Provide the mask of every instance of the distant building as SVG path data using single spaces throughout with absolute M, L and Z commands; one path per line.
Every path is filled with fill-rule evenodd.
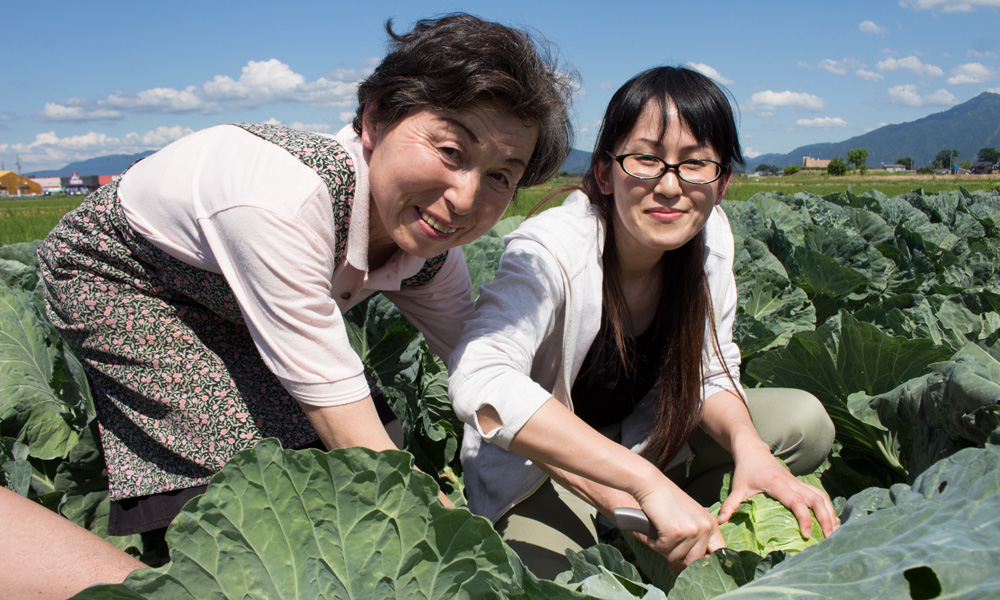
M 894 173 L 898 173 L 907 171 L 906 167 L 901 164 L 891 164 L 887 165 L 883 163 L 881 168 L 887 172 Z
M 29 179 L 11 171 L 0 171 L 0 197 L 6 197 L 28 195 L 37 195 L 42 193 L 41 186 L 35 182 Z
M 995 164 L 988 161 L 979 161 L 972 163 L 970 170 L 972 174 L 992 174 L 998 172 L 998 165 Z
M 817 159 L 809 157 L 803 157 L 802 162 L 802 168 L 819 168 L 824 169 L 828 167 L 832 159 Z
M 57 194 L 62 193 L 63 189 L 60 177 L 57 176 L 53 177 L 34 177 L 30 179 L 41 186 L 42 194 Z
M 80 176 L 75 170 L 70 177 L 61 177 L 61 182 L 64 193 L 72 195 L 81 194 L 88 194 L 94 191 L 99 187 L 98 180 L 98 176 Z

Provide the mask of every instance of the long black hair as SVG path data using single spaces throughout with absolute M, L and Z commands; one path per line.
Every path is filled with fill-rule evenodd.
M 733 109 L 726 93 L 709 78 L 691 69 L 665 66 L 647 70 L 629 80 L 612 96 L 595 144 L 589 171 L 583 177 L 582 186 L 591 201 L 601 211 L 607 230 L 603 259 L 604 268 L 603 301 L 608 322 L 608 332 L 617 347 L 620 360 L 627 369 L 634 365 L 635 343 L 629 332 L 630 317 L 624 297 L 614 223 L 615 205 L 613 194 L 603 193 L 597 179 L 598 170 L 610 168 L 608 154 L 633 131 L 645 107 L 652 101 L 660 107 L 660 137 L 666 132 L 672 117 L 687 128 L 699 143 L 712 148 L 728 172 L 743 161 Z M 653 325 L 658 339 L 664 340 L 657 379 L 659 391 L 655 421 L 646 448 L 646 456 L 664 469 L 700 421 L 702 370 L 707 328 L 715 353 L 720 351 L 713 324 L 711 300 L 704 268 L 705 256 L 704 233 L 700 232 L 684 246 L 665 253 L 661 260 L 663 275 L 659 303 Z

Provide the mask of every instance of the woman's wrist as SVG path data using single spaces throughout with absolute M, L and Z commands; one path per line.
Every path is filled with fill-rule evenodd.
M 743 428 L 733 434 L 731 441 L 731 452 L 735 461 L 745 458 L 764 455 L 771 456 L 771 450 L 767 443 L 760 438 L 755 429 L 751 427 L 747 429 Z
M 657 488 L 663 485 L 664 480 L 669 481 L 662 471 L 650 462 L 638 455 L 635 455 L 635 465 L 624 465 L 629 475 L 626 480 L 628 484 L 620 489 L 632 496 L 636 501 L 641 502 L 643 498 Z

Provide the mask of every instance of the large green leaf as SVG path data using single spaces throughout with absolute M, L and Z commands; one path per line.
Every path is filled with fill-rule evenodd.
M 769 387 L 791 387 L 809 391 L 822 401 L 837 428 L 837 439 L 846 447 L 880 461 L 888 469 L 886 476 L 892 479 L 894 473 L 901 477 L 906 475 L 900 460 L 895 434 L 884 427 L 869 413 L 857 414 L 850 409 L 848 397 L 857 392 L 874 395 L 889 391 L 909 380 L 929 372 L 931 364 L 950 357 L 951 351 L 923 339 L 910 340 L 887 335 L 873 325 L 859 322 L 843 310 L 838 317 L 829 321 L 815 331 L 796 333 L 786 348 L 767 352 L 750 362 L 746 369 L 753 378 Z
M 319 450 L 284 451 L 275 440 L 264 440 L 253 449 L 239 453 L 213 478 L 205 494 L 190 501 L 167 531 L 172 561 L 164 567 L 133 572 L 123 584 L 109 589 L 129 590 L 118 597 L 174 600 L 214 598 L 504 598 L 514 596 L 516 575 L 504 545 L 488 521 L 463 509 L 445 509 L 437 500 L 437 487 L 430 477 L 410 468 L 411 456 L 401 452 L 376 453 L 359 447 L 323 453 Z M 105 598 L 105 587 L 85 591 L 74 598 Z
M 418 467 L 426 472 L 439 474 L 445 491 L 454 502 L 463 506 L 462 483 L 457 474 L 461 470 L 457 455 L 463 426 L 452 411 L 447 392 L 447 373 L 444 363 L 430 352 L 421 334 L 404 318 L 390 301 L 379 295 L 358 305 L 344 316 L 351 345 L 359 355 L 369 376 L 382 390 L 404 430 L 406 448 L 415 456 Z
M 812 330 L 815 326 L 815 311 L 804 291 L 791 283 L 782 264 L 768 250 L 765 244 L 755 239 L 735 236 L 737 251 L 733 267 L 740 301 L 738 305 L 734 338 L 742 353 L 744 360 L 748 360 L 760 351 L 774 347 L 783 347 L 795 332 Z
M 42 460 L 66 457 L 79 438 L 79 430 L 86 425 L 92 406 L 85 378 L 70 365 L 77 362 L 63 352 L 61 340 L 49 324 L 40 318 L 31 296 L 0 283 L 0 434 L 18 439 L 28 445 L 30 456 Z
M 912 379 L 892 390 L 875 396 L 861 395 L 850 400 L 857 413 L 862 408 L 874 411 L 883 425 L 891 430 L 899 432 L 908 456 L 906 461 L 912 473 L 919 473 L 938 460 L 952 453 L 958 448 L 983 445 L 993 431 L 1000 427 L 1000 362 L 978 346 L 969 343 L 950 360 L 932 365 L 932 372 L 924 376 Z
M 825 541 L 801 552 L 738 590 L 721 595 L 719 599 L 860 598 L 900 599 L 925 598 L 994 598 L 1000 596 L 1000 510 L 1000 448 L 988 446 L 984 449 L 968 449 L 938 463 L 919 477 L 912 486 L 898 484 L 889 489 L 874 488 L 851 498 L 843 515 L 844 524 Z
M 778 501 L 764 494 L 756 494 L 740 504 L 728 521 L 720 525 L 720 530 L 724 537 L 728 548 L 738 551 L 750 551 L 763 556 L 775 551 L 795 553 L 815 544 L 824 539 L 822 530 L 817 520 L 813 517 L 813 533 L 810 538 L 803 538 L 795 515 Z M 810 485 L 822 489 L 822 485 L 817 476 L 809 474 L 798 478 Z M 717 515 L 721 507 L 721 502 L 711 507 L 710 512 Z M 728 490 L 728 482 L 723 489 L 725 494 Z

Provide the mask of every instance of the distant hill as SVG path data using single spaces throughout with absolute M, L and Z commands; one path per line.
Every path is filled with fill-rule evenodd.
M 790 165 L 800 165 L 804 156 L 820 159 L 829 159 L 839 156 L 846 158 L 849 149 L 864 148 L 868 150 L 868 166 L 878 168 L 882 163 L 890 164 L 902 157 L 912 157 L 916 166 L 931 165 L 940 149 L 955 149 L 959 151 L 958 160 L 975 160 L 978 150 L 985 147 L 1000 149 L 1000 94 L 985 92 L 942 113 L 936 113 L 915 121 L 885 126 L 862 135 L 838 143 L 824 143 L 801 146 L 786 154 L 766 154 L 746 159 L 746 168 L 751 169 L 761 164 L 775 165 L 780 168 Z M 120 173 L 137 160 L 154 153 L 148 151 L 132 155 L 110 155 L 72 163 L 58 169 L 25 173 L 31 177 L 68 176 L 75 171 L 82 176 Z M 582 174 L 589 166 L 591 152 L 573 149 L 559 170 L 575 174 Z
M 74 171 L 81 176 L 107 175 L 120 174 L 136 161 L 154 153 L 154 151 L 147 151 L 138 154 L 128 155 L 121 154 L 104 156 L 77 162 L 71 163 L 59 169 L 36 171 L 24 174 L 28 177 L 70 177 Z
M 848 149 L 865 148 L 868 152 L 867 166 L 877 169 L 882 163 L 893 164 L 899 157 L 913 157 L 915 166 L 930 166 L 940 150 L 955 149 L 960 152 L 955 159 L 975 161 L 979 150 L 985 147 L 1000 149 L 1000 94 L 985 92 L 942 113 L 936 113 L 915 121 L 885 126 L 867 133 L 841 142 L 814 144 L 800 147 L 786 154 L 765 154 L 746 160 L 747 169 L 751 169 L 763 163 L 781 168 L 790 165 L 801 165 L 804 156 L 820 159 L 830 159 L 839 156 L 846 160 Z
M 589 168 L 591 152 L 575 149 L 571 149 L 570 154 L 564 162 L 560 170 L 573 174 L 581 174 Z

